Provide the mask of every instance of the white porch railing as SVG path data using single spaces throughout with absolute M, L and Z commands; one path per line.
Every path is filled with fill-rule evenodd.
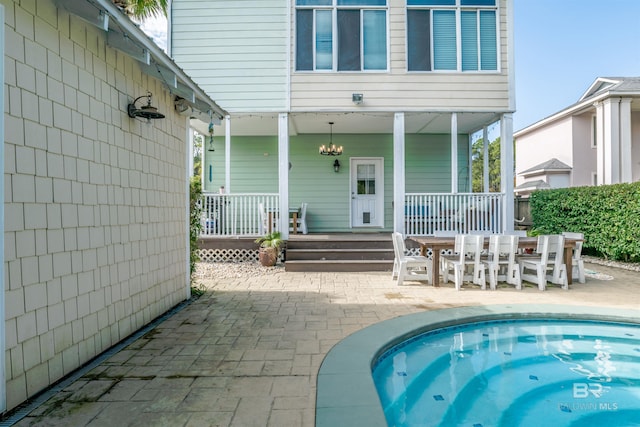
M 272 212 L 275 218 L 279 209 L 279 194 L 230 194 L 204 193 L 202 201 L 203 205 L 202 220 L 202 236 L 258 236 L 262 234 L 262 224 L 258 208 L 259 204 L 263 204 L 266 212 Z
M 501 233 L 503 228 L 502 207 L 504 197 L 503 193 L 470 193 L 454 194 L 432 193 L 407 193 L 405 197 L 405 235 L 421 236 L 432 235 L 442 232 L 469 233 L 473 232 L 494 233 Z
M 405 197 L 405 234 L 412 236 L 433 235 L 440 231 L 460 233 L 480 232 L 487 233 L 501 233 L 503 229 L 502 206 L 504 195 L 500 193 L 466 193 L 456 194 L 434 193 L 407 193 Z M 267 213 L 271 212 L 272 218 L 279 218 L 279 194 L 229 194 L 205 193 L 203 197 L 202 236 L 258 236 L 263 234 L 263 227 L 257 206 L 262 203 Z M 277 221 L 272 221 L 274 230 L 278 230 Z

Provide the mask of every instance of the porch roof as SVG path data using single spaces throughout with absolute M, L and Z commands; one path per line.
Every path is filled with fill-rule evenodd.
M 351 111 L 349 112 L 303 112 L 289 113 L 289 135 L 308 134 L 322 134 L 329 133 L 328 122 L 334 122 L 333 132 L 339 134 L 393 134 L 394 111 Z M 243 113 L 231 114 L 231 134 L 237 136 L 278 135 L 278 112 L 271 113 Z M 436 112 L 428 112 L 405 112 L 405 133 L 410 134 L 449 134 L 451 129 L 451 112 L 442 111 Z M 501 113 L 495 112 L 457 112 L 458 133 L 463 134 L 473 133 L 498 121 Z M 201 133 L 207 133 L 206 124 L 193 119 L 191 125 Z M 220 129 L 216 128 L 217 135 L 226 133 L 224 121 Z

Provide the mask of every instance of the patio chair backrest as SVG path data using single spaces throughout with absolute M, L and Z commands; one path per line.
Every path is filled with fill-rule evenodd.
M 405 252 L 405 248 L 403 235 L 401 233 L 397 232 L 393 232 L 392 235 L 392 240 L 394 248 L 394 253 L 396 258 L 400 260 L 404 258 Z
M 518 248 L 518 241 L 519 239 L 517 235 L 508 235 L 491 235 L 489 245 L 489 252 L 490 256 L 494 257 L 498 257 L 501 255 L 507 255 L 511 258 L 514 259 Z
M 583 244 L 584 234 L 576 232 L 562 232 L 562 235 L 566 238 L 572 239 L 576 239 L 575 246 L 573 250 L 573 260 L 579 260 L 581 257 L 581 253 Z
M 469 258 L 468 262 L 478 263 L 479 265 L 480 260 L 480 256 L 483 248 L 484 240 L 484 236 L 480 235 L 465 234 L 463 235 L 457 235 L 456 240 L 457 252 L 459 251 L 461 257 L 461 261 L 464 261 L 465 257 Z

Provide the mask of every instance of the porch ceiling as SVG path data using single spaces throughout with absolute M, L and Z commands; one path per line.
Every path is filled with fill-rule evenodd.
M 331 112 L 316 112 L 312 113 L 290 113 L 289 118 L 289 135 L 308 134 L 329 134 L 329 122 L 334 122 L 333 132 L 339 134 L 364 134 L 393 133 L 393 113 L 385 112 L 343 112 L 339 113 Z M 231 114 L 231 134 L 241 136 L 266 135 L 278 135 L 278 117 L 277 113 L 266 113 L 262 114 Z M 409 134 L 424 134 L 433 133 L 446 134 L 450 133 L 451 123 L 451 114 L 438 112 L 411 112 L 405 114 L 405 132 Z M 489 113 L 458 113 L 458 133 L 472 133 L 499 120 L 499 113 L 487 112 Z M 192 126 L 202 133 L 207 133 L 207 124 L 193 118 Z M 217 135 L 225 135 L 225 121 L 222 125 L 214 127 Z

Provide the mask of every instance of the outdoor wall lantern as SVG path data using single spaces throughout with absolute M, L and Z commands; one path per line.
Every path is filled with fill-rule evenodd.
M 208 145 L 208 150 L 209 152 L 213 152 L 215 151 L 214 146 L 214 126 L 213 121 L 211 121 L 208 128 L 209 132 Z
M 352 102 L 357 105 L 359 105 L 363 103 L 363 94 L 361 93 L 353 93 L 352 96 Z
M 132 103 L 128 104 L 127 110 L 129 117 L 134 118 L 139 117 L 144 118 L 148 120 L 155 119 L 162 119 L 166 116 L 159 112 L 156 108 L 151 105 L 151 99 L 152 95 L 151 92 L 147 92 L 147 94 L 139 97 L 135 99 Z M 147 104 L 140 107 L 141 108 L 136 107 L 136 102 L 145 97 L 147 98 Z
M 341 165 L 337 158 L 333 164 L 334 170 L 337 174 L 338 173 Z

